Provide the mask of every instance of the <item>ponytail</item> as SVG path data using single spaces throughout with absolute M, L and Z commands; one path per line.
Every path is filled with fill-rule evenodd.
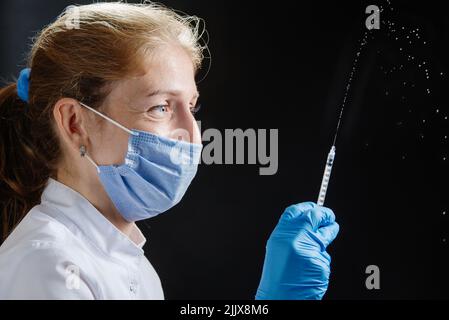
M 34 144 L 31 128 L 32 124 L 28 113 L 29 109 L 28 104 L 20 99 L 17 93 L 17 85 L 14 83 L 0 89 L 0 218 L 1 236 L 0 243 L 3 242 L 13 229 L 21 220 L 31 208 L 40 202 L 40 198 L 50 174 L 44 159 L 38 154 Z

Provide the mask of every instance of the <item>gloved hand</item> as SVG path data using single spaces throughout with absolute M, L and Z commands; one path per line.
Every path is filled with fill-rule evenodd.
M 327 246 L 334 240 L 338 233 L 340 227 L 335 221 L 335 215 L 331 209 L 319 206 L 312 202 L 306 202 L 290 206 L 285 210 L 267 243 L 265 260 L 261 279 L 255 299 L 273 300 L 278 299 L 292 300 L 303 299 L 321 299 L 327 290 L 330 272 L 330 255 L 325 251 Z

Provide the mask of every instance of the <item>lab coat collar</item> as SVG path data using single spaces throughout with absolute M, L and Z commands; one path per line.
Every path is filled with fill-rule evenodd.
M 134 224 L 131 236 L 136 242 L 133 241 L 126 235 L 117 228 L 107 219 L 84 197 L 79 193 L 55 179 L 50 178 L 44 191 L 41 198 L 42 204 L 59 209 L 52 214 L 52 217 L 64 224 L 76 235 L 87 238 L 96 246 L 105 253 L 115 258 L 122 259 L 130 256 L 140 258 L 143 254 L 143 246 L 146 240 L 139 228 Z

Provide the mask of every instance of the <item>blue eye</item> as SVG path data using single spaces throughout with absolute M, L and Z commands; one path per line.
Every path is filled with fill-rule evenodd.
M 165 113 L 163 112 L 168 112 L 168 106 L 164 105 L 159 105 L 154 107 L 153 107 L 149 110 L 152 111 L 157 111 L 161 112 Z
M 170 109 L 168 105 L 158 105 L 150 108 L 147 112 L 152 116 L 156 118 L 161 118 L 165 117 L 170 114 Z

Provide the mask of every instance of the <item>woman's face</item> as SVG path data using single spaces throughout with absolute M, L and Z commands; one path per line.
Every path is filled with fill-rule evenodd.
M 160 49 L 145 61 L 145 75 L 120 81 L 115 85 L 105 101 L 101 111 L 109 117 L 130 129 L 136 129 L 175 139 L 181 139 L 195 143 L 201 143 L 201 136 L 196 122 L 192 113 L 195 109 L 198 97 L 198 93 L 194 77 L 194 69 L 192 60 L 188 54 L 183 48 L 176 46 L 168 46 Z M 126 153 L 129 134 L 86 109 L 90 120 L 87 127 L 89 137 L 90 153 L 99 165 L 122 164 Z

